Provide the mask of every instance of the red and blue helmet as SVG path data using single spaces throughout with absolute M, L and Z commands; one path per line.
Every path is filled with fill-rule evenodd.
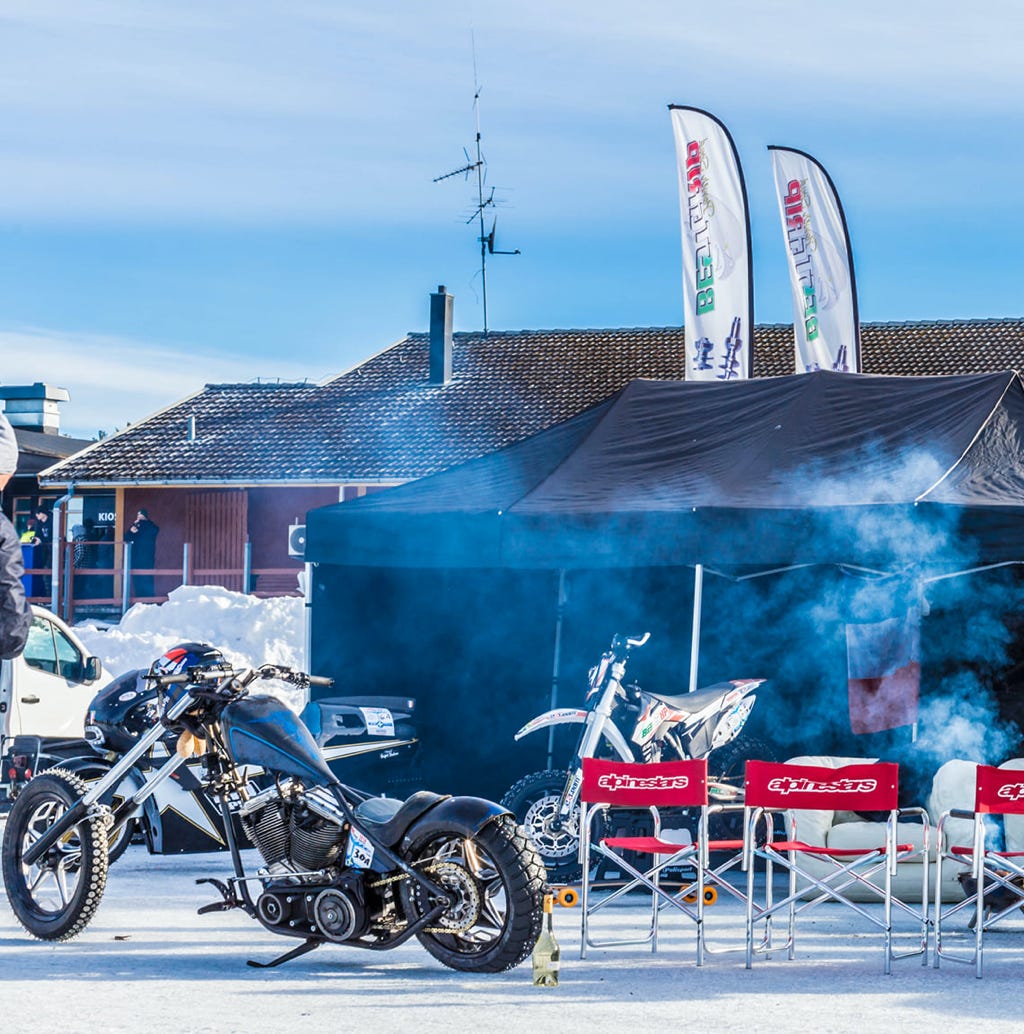
M 175 645 L 169 649 L 151 665 L 149 675 L 165 676 L 185 673 L 194 668 L 227 668 L 227 663 L 222 653 L 214 647 L 206 643 L 186 642 Z

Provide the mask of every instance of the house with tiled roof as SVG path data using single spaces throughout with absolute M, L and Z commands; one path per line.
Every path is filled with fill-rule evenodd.
M 116 517 L 114 538 L 119 544 L 136 510 L 144 507 L 158 526 L 155 599 L 185 579 L 275 594 L 295 587 L 302 559 L 288 556 L 289 527 L 302 524 L 307 510 L 423 476 L 511 444 L 598 404 L 635 378 L 682 379 L 686 375 L 687 345 L 683 327 L 450 333 L 450 294 L 432 295 L 432 332 L 410 334 L 351 370 L 320 384 L 214 384 L 50 467 L 42 476 L 43 484 L 80 495 L 102 493 L 111 499 Z M 1024 367 L 1024 319 L 862 324 L 862 369 L 869 374 L 951 374 Z M 794 373 L 793 327 L 781 324 L 756 326 L 752 342 L 754 376 L 763 377 Z

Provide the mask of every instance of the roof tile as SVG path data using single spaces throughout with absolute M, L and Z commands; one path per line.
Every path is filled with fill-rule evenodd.
M 649 328 L 545 330 L 455 334 L 452 381 L 444 386 L 428 384 L 428 335 L 415 332 L 350 371 L 322 384 L 216 384 L 54 466 L 45 480 L 48 484 L 141 482 L 176 483 L 251 481 L 331 482 L 409 480 L 501 448 L 598 404 L 634 378 L 684 379 L 687 347 L 683 328 Z M 904 375 L 940 375 L 1024 368 L 1024 318 L 861 324 L 863 372 Z M 753 342 L 754 376 L 782 376 L 794 372 L 793 330 L 790 324 L 757 325 Z M 195 417 L 196 440 L 187 439 L 188 417 Z

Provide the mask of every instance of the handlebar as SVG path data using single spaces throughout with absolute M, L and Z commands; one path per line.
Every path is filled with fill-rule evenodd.
M 331 678 L 313 675 L 284 666 L 269 664 L 264 664 L 252 670 L 243 677 L 243 685 L 258 679 L 275 679 L 288 682 L 301 687 L 313 685 L 324 686 L 332 686 L 335 682 Z
M 274 679 L 291 683 L 301 687 L 313 685 L 328 687 L 334 685 L 334 679 L 327 677 L 311 675 L 282 665 L 264 664 L 257 667 L 246 669 L 233 669 L 228 667 L 194 668 L 188 671 L 169 675 L 156 675 L 146 672 L 143 677 L 161 689 L 169 686 L 186 684 L 197 685 L 210 682 L 220 682 L 219 691 L 228 688 L 242 688 L 257 680 Z
M 632 649 L 640 647 L 646 644 L 650 637 L 650 632 L 646 632 L 642 634 L 630 635 L 615 634 L 610 648 L 614 651 L 624 648 L 627 652 Z

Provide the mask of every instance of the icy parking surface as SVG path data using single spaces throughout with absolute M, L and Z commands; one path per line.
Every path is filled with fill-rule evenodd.
M 300 942 L 269 934 L 239 911 L 196 916 L 197 907 L 214 899 L 209 887 L 196 887 L 195 877 L 225 875 L 227 856 L 151 857 L 136 845 L 112 868 L 104 899 L 89 929 L 75 941 L 54 945 L 33 941 L 20 929 L 3 898 L 0 907 L 0 965 L 3 1011 L 8 1027 L 66 1032 L 216 1032 L 353 1031 L 412 1032 L 494 1031 L 563 1034 L 567 1031 L 641 1029 L 740 1031 L 780 1030 L 861 1034 L 950 1024 L 1001 1034 L 1018 1023 L 1024 999 L 1024 915 L 990 938 L 984 980 L 976 980 L 970 967 L 945 964 L 939 972 L 912 959 L 896 962 L 892 977 L 884 977 L 878 934 L 857 932 L 853 923 L 824 911 L 805 928 L 795 962 L 780 956 L 745 971 L 741 955 L 711 957 L 702 969 L 695 968 L 691 927 L 681 917 L 665 916 L 660 953 L 640 947 L 593 951 L 585 962 L 578 959 L 578 910 L 556 909 L 556 931 L 562 947 L 562 983 L 557 989 L 533 988 L 528 964 L 498 976 L 467 976 L 442 967 L 415 943 L 384 954 L 329 945 L 273 971 L 247 968 L 246 959 L 268 961 Z M 743 933 L 739 906 L 724 900 L 707 911 L 712 938 Z M 641 904 L 632 901 L 615 909 L 603 927 L 621 935 L 645 922 Z

